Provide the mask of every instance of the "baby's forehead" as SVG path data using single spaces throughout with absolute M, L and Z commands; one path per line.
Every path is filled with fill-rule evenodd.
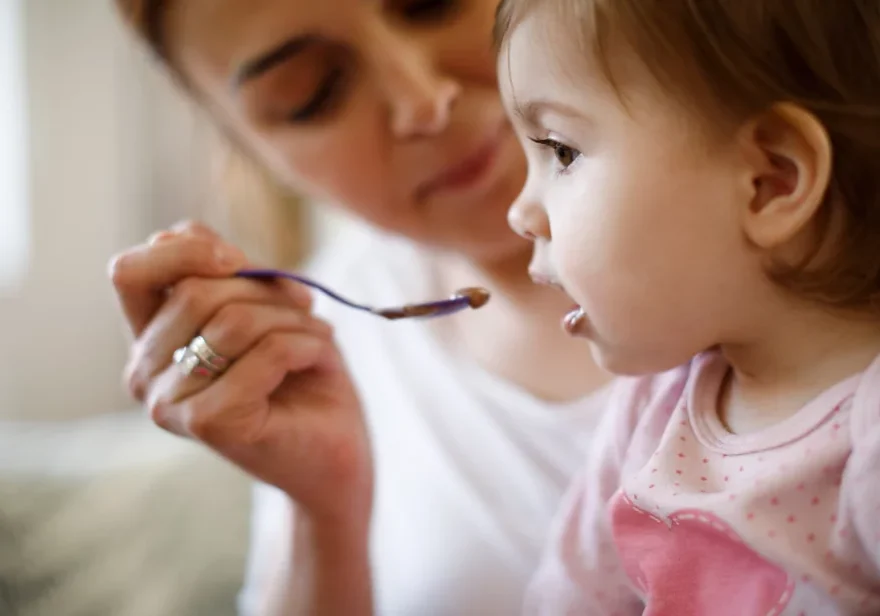
M 560 23 L 559 17 L 539 11 L 532 11 L 510 27 L 499 48 L 498 63 L 498 78 L 502 99 L 508 112 L 522 117 L 532 102 L 545 100 L 562 103 L 569 107 L 589 107 L 589 116 L 623 114 L 643 122 L 652 115 L 675 115 L 679 120 L 701 125 L 716 114 L 715 106 L 695 103 L 704 100 L 706 94 L 700 90 L 699 96 L 689 88 L 674 83 L 664 76 L 675 74 L 678 68 L 651 64 L 622 36 L 605 37 L 573 24 Z
M 609 89 L 610 85 L 598 59 L 571 38 L 567 39 L 555 37 L 545 20 L 528 16 L 511 29 L 499 50 L 497 64 L 499 86 L 504 96 L 519 96 L 527 90 L 531 92 L 548 90 L 575 89 L 599 93 Z
M 575 108 L 588 106 L 594 112 L 604 109 L 611 109 L 615 112 L 624 111 L 638 99 L 666 97 L 646 69 L 635 64 L 638 60 L 634 54 L 621 50 L 612 67 L 587 45 L 579 44 L 574 37 L 562 38 L 553 35 L 552 23 L 528 16 L 510 30 L 499 50 L 497 66 L 499 87 L 504 104 L 509 113 L 528 118 L 527 111 L 537 103 Z

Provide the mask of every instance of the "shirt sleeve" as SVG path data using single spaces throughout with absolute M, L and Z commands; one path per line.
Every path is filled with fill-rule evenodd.
M 653 453 L 686 382 L 687 370 L 681 369 L 660 376 L 636 379 L 619 379 L 595 439 L 596 446 L 590 454 L 582 472 L 575 478 L 559 510 L 543 559 L 527 591 L 524 613 L 528 614 L 554 616 L 580 614 L 625 616 L 642 614 L 645 606 L 632 588 L 620 562 L 612 537 L 608 507 L 620 487 L 622 476 L 631 468 L 644 465 Z
M 843 473 L 837 527 L 832 543 L 833 550 L 846 556 L 846 560 L 858 564 L 856 575 L 864 575 L 866 585 L 876 588 L 880 578 L 880 398 L 873 404 L 860 406 L 852 419 L 852 451 Z
M 256 484 L 253 491 L 250 537 L 250 545 L 243 586 L 238 597 L 238 612 L 240 616 L 266 616 L 279 613 L 289 577 L 292 515 L 290 501 L 280 490 L 265 484 Z

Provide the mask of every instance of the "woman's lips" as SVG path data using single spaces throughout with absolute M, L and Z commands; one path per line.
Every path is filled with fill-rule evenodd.
M 420 186 L 417 192 L 417 196 L 419 200 L 441 193 L 465 191 L 480 183 L 490 172 L 498 158 L 505 130 L 499 130 L 475 148 L 464 158 L 440 172 L 437 176 Z

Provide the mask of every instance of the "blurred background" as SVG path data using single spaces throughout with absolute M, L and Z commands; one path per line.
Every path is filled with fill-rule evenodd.
M 220 616 L 232 613 L 244 566 L 250 486 L 244 477 L 208 453 L 153 427 L 124 391 L 119 380 L 128 342 L 107 277 L 107 262 L 114 253 L 183 218 L 198 217 L 233 233 L 256 255 L 290 264 L 338 222 L 314 218 L 293 198 L 263 183 L 247 166 L 230 159 L 219 141 L 116 22 L 111 0 L 0 0 L 0 616 Z M 259 237 L 256 229 L 285 229 Z

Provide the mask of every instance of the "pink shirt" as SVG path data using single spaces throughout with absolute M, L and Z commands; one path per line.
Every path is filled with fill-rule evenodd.
M 833 386 L 790 418 L 761 432 L 740 436 L 729 433 L 718 420 L 717 398 L 728 367 L 720 354 L 707 353 L 681 368 L 656 377 L 620 380 L 591 459 L 568 493 L 544 559 L 527 595 L 526 612 L 559 616 L 568 614 L 678 616 L 774 616 L 880 614 L 880 357 L 864 372 Z

